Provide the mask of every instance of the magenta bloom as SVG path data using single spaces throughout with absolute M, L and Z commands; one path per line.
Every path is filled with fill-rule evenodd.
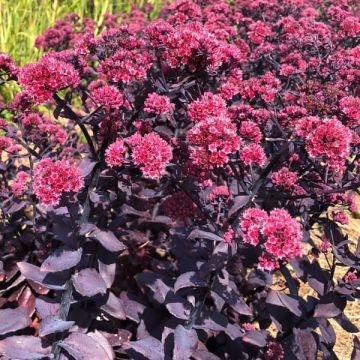
M 260 129 L 257 124 L 251 121 L 245 121 L 241 123 L 241 124 L 239 132 L 242 138 L 259 144 L 262 138 L 262 134 Z
M 228 186 L 224 185 L 220 185 L 222 186 L 217 186 L 213 189 L 212 190 L 208 196 L 208 200 L 210 201 L 214 201 L 218 198 L 222 198 L 225 199 L 229 197 L 230 195 L 230 194 Z
M 301 255 L 302 249 L 302 233 L 300 225 L 297 220 L 292 218 L 290 214 L 284 209 L 273 209 L 270 213 L 268 218 L 264 221 L 261 233 L 266 238 L 264 246 L 267 253 L 276 259 L 283 260 L 290 260 Z
M 280 187 L 283 187 L 288 189 L 294 187 L 298 180 L 298 176 L 296 172 L 290 171 L 287 167 L 283 167 L 277 171 L 273 173 L 271 178 L 272 182 Z
M 193 163 L 210 169 L 216 166 L 222 166 L 228 162 L 229 156 L 232 153 L 238 150 L 240 146 L 240 139 L 236 132 L 236 127 L 227 117 L 210 117 L 205 120 L 198 122 L 194 127 L 190 129 L 187 135 L 188 141 L 190 145 L 191 157 Z
M 242 149 L 240 157 L 242 161 L 243 161 L 245 165 L 257 165 L 261 167 L 265 165 L 266 160 L 266 156 L 264 151 L 262 147 L 258 144 L 254 143 L 250 143 L 252 144 L 247 145 Z
M 19 70 L 12 59 L 8 54 L 0 52 L 0 77 L 3 73 L 9 76 L 14 77 L 17 75 Z
M 35 194 L 43 205 L 51 205 L 55 206 L 59 204 L 60 199 L 63 193 L 70 192 L 79 192 L 83 186 L 83 178 L 81 177 L 79 169 L 65 161 L 60 160 L 58 161 L 53 161 L 47 158 L 40 161 L 34 168 L 34 178 L 33 189 Z
M 244 242 L 255 246 L 259 244 L 261 239 L 260 238 L 260 230 L 264 221 L 268 217 L 267 213 L 263 210 L 255 208 L 249 208 L 243 212 L 240 227 L 243 232 L 244 236 Z
M 144 110 L 149 113 L 159 115 L 163 113 L 164 114 L 168 114 L 172 113 L 174 109 L 174 105 L 172 104 L 167 96 L 158 95 L 157 93 L 150 93 L 144 103 Z
M 191 103 L 188 108 L 188 116 L 191 120 L 196 121 L 201 121 L 207 119 L 208 117 L 212 117 L 225 116 L 226 114 L 226 104 L 224 100 L 218 95 L 209 92 L 205 92 L 199 99 Z
M 347 96 L 347 97 L 342 98 L 339 103 L 340 108 L 342 111 L 347 117 L 351 126 L 359 126 L 360 124 L 360 97 Z
M 290 260 L 302 254 L 302 231 L 299 222 L 295 219 L 284 209 L 274 209 L 268 214 L 262 209 L 251 208 L 244 211 L 240 225 L 244 238 L 244 242 L 255 246 L 260 244 L 263 251 L 263 253 L 259 259 L 259 267 L 265 270 L 271 271 L 279 267 L 279 260 Z
M 166 198 L 162 204 L 161 208 L 164 214 L 168 216 L 173 220 L 178 220 L 176 219 L 182 220 L 195 214 L 197 209 L 196 204 L 192 201 L 188 195 L 181 191 L 174 194 Z
M 25 65 L 20 71 L 19 76 L 19 82 L 24 88 L 27 93 L 31 95 L 35 102 L 40 104 L 50 99 L 54 93 L 67 87 L 75 88 L 79 84 L 80 80 L 78 73 L 73 66 L 60 60 L 54 58 L 50 56 L 44 56 L 37 63 Z
M 24 171 L 21 171 L 17 173 L 15 181 L 11 184 L 11 189 L 15 196 L 19 197 L 19 196 L 23 195 L 26 190 L 26 187 L 27 185 L 30 180 L 30 176 Z
M 143 136 L 136 134 L 127 139 L 126 142 L 132 149 L 133 162 L 140 167 L 144 176 L 153 179 L 158 179 L 165 174 L 165 169 L 172 158 L 172 151 L 171 146 L 156 133 L 150 133 Z
M 136 50 L 128 50 L 122 48 L 115 52 L 115 54 L 101 62 L 98 68 L 100 75 L 109 80 L 115 82 L 121 82 L 128 83 L 133 81 L 144 80 L 147 76 L 147 72 L 151 67 L 153 63 L 153 60 L 149 53 L 145 52 L 140 52 Z
M 118 112 L 127 102 L 122 92 L 121 92 L 114 86 L 105 85 L 96 88 L 91 91 L 91 96 L 97 105 L 98 106 L 102 106 L 106 112 L 114 112 L 118 113 Z
M 117 139 L 114 143 L 110 144 L 106 151 L 105 152 L 105 160 L 108 166 L 111 167 L 121 166 L 123 164 L 124 160 L 124 154 L 126 150 L 125 149 L 124 143 L 122 139 Z
M 326 161 L 333 170 L 337 171 L 341 170 L 346 160 L 350 153 L 350 144 L 352 140 L 351 134 L 348 128 L 343 125 L 336 119 L 326 119 L 308 136 L 306 143 L 306 148 L 310 156 L 314 158 L 321 158 Z

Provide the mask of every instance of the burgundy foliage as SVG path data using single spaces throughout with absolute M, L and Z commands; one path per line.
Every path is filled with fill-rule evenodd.
M 317 353 L 327 360 L 338 359 L 333 350 L 337 334 L 328 319 L 333 318 L 348 332 L 359 331 L 343 313 L 346 303 L 359 298 L 360 244 L 354 252 L 340 225 L 348 223 L 350 214 L 357 211 L 354 192 L 360 187 L 360 87 L 360 13 L 355 0 L 245 0 L 225 1 L 179 0 L 162 8 L 158 19 L 149 21 L 149 5 L 128 15 L 106 15 L 96 37 L 94 21 L 70 15 L 62 19 L 36 39 L 36 46 L 47 52 L 37 63 L 18 68 L 8 55 L 0 54 L 0 83 L 17 82 L 22 89 L 10 103 L 0 105 L 0 247 L 0 359 L 173 359 L 177 360 L 194 359 L 316 359 Z M 304 298 L 299 295 L 300 283 L 306 283 L 317 295 Z M 355 339 L 352 360 L 360 357 L 359 340 Z M 319 244 L 309 234 L 316 227 L 323 241 Z M 335 277 L 337 267 L 349 269 L 342 279 Z

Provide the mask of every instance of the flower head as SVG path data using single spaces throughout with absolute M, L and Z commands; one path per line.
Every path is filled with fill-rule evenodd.
M 34 168 L 34 180 L 33 187 L 35 195 L 39 198 L 40 202 L 46 205 L 51 205 L 55 206 L 59 204 L 62 194 L 68 192 L 79 192 L 83 185 L 83 179 L 78 168 L 71 165 L 69 162 L 61 160 L 57 161 L 53 161 L 48 158 L 40 161 Z
M 56 59 L 53 57 L 44 55 L 44 57 L 40 59 L 38 63 L 25 65 L 20 71 L 19 76 L 19 82 L 24 88 L 27 93 L 38 103 L 42 103 L 50 99 L 54 93 L 67 87 L 75 88 L 79 84 L 80 80 L 78 73 L 73 66 L 63 61 Z
M 124 143 L 122 139 L 118 139 L 113 143 L 109 145 L 105 152 L 105 159 L 106 163 L 109 167 L 113 167 L 120 166 L 123 164 L 124 160 L 124 154 L 126 150 L 125 149 Z
M 127 139 L 126 142 L 132 149 L 132 156 L 135 164 L 140 167 L 145 177 L 153 179 L 158 179 L 165 174 L 165 169 L 172 157 L 172 151 L 171 146 L 156 133 L 150 133 L 143 136 L 136 134 Z
M 228 162 L 229 155 L 239 149 L 241 140 L 236 133 L 236 127 L 227 117 L 211 117 L 195 124 L 195 126 L 189 130 L 187 136 L 190 147 L 191 154 L 191 158 L 194 164 L 203 166 L 210 169 L 216 166 L 222 166 Z
M 144 109 L 146 112 L 158 115 L 163 114 L 169 114 L 173 112 L 174 106 L 170 101 L 168 97 L 166 96 L 159 95 L 156 93 L 150 93 L 144 103 Z
M 242 161 L 243 161 L 245 165 L 257 165 L 261 167 L 265 165 L 266 160 L 266 156 L 264 151 L 262 147 L 258 144 L 254 143 L 250 143 L 252 144 L 247 145 L 242 149 L 240 157 Z
M 310 156 L 314 158 L 323 158 L 333 170 L 338 170 L 342 168 L 346 159 L 350 153 L 350 144 L 352 139 L 351 134 L 349 129 L 335 119 L 326 119 L 308 136 L 306 143 L 306 148 Z
M 196 121 L 201 121 L 206 119 L 209 117 L 217 117 L 226 115 L 226 104 L 224 100 L 218 95 L 209 92 L 205 92 L 201 97 L 190 104 L 188 108 L 188 116 L 191 120 Z

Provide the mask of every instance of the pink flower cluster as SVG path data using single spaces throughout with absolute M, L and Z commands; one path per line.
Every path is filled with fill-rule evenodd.
M 265 360 L 283 360 L 285 355 L 284 349 L 280 343 L 275 341 L 272 341 L 267 344 L 265 355 Z
M 54 93 L 67 87 L 75 88 L 80 82 L 79 74 L 72 65 L 56 59 L 53 57 L 44 55 L 37 63 L 25 65 L 20 71 L 19 76 L 19 82 L 28 94 L 33 98 L 36 103 L 42 103 L 50 99 Z
M 151 114 L 157 114 L 155 115 L 166 114 L 170 114 L 172 113 L 174 109 L 174 105 L 170 102 L 170 99 L 166 96 L 159 95 L 156 93 L 153 93 L 149 94 L 144 103 L 144 111 L 145 111 Z
M 53 161 L 48 158 L 40 161 L 34 168 L 34 178 L 33 189 L 36 196 L 38 197 L 39 201 L 45 205 L 51 205 L 55 206 L 59 204 L 62 194 L 69 192 L 79 192 L 83 186 L 83 179 L 81 176 L 78 168 L 63 160 Z
M 201 121 L 206 119 L 209 117 L 220 117 L 226 115 L 226 104 L 224 100 L 218 95 L 216 95 L 210 92 L 206 92 L 198 99 L 191 103 L 188 108 L 188 117 L 193 121 Z
M 30 181 L 30 177 L 25 171 L 22 171 L 18 172 L 14 181 L 11 185 L 11 189 L 15 196 L 19 197 L 20 196 L 24 194 L 26 190 L 28 182 Z
M 128 108 L 129 105 L 122 92 L 121 92 L 114 86 L 105 85 L 99 86 L 94 88 L 91 92 L 91 98 L 96 104 L 96 106 L 102 106 L 105 112 L 110 113 L 115 115 L 119 115 L 121 108 L 124 107 Z
M 41 116 L 36 113 L 28 113 L 23 117 L 22 121 L 28 136 L 35 144 L 39 140 L 43 140 L 45 137 L 47 141 L 55 143 L 59 143 L 60 145 L 64 145 L 66 141 L 67 137 L 67 133 L 63 127 L 46 116 Z
M 240 126 L 239 133 L 244 140 L 246 140 L 257 143 L 260 143 L 262 136 L 261 130 L 257 124 L 251 121 L 243 121 Z
M 336 119 L 327 119 L 322 121 L 310 135 L 306 138 L 306 148 L 309 154 L 313 158 L 319 158 L 325 161 L 331 169 L 337 172 L 341 172 L 343 170 L 345 162 L 350 153 L 350 145 L 352 141 L 352 135 L 349 129 Z
M 229 155 L 239 150 L 241 141 L 236 131 L 236 127 L 227 117 L 210 117 L 197 123 L 188 131 L 187 138 L 190 146 L 191 158 L 194 164 L 210 169 L 211 169 L 217 166 L 222 166 L 227 163 L 229 159 Z
M 16 77 L 18 73 L 18 67 L 17 67 L 12 59 L 8 54 L 0 52 L 0 76 L 4 74 L 5 74 L 11 77 Z
M 258 45 L 263 43 L 265 41 L 266 37 L 273 35 L 272 34 L 271 28 L 265 23 L 261 21 L 258 21 L 251 24 L 250 24 L 249 28 L 249 32 L 247 33 L 251 42 Z
M 251 78 L 248 80 L 244 80 L 241 87 L 239 87 L 239 92 L 244 100 L 250 100 L 259 97 L 266 102 L 273 102 L 280 89 L 280 81 L 270 72 L 268 72 L 263 75 L 256 77 Z
M 338 222 L 343 225 L 349 224 L 349 219 L 347 215 L 342 211 L 333 211 L 332 213 L 332 217 L 334 221 Z
M 349 96 L 345 96 L 347 97 L 342 98 L 339 103 L 339 106 L 341 110 L 346 116 L 349 120 L 349 125 L 354 127 L 359 126 L 360 126 L 360 97 Z
M 58 124 L 53 122 L 49 119 L 48 119 L 43 122 L 43 123 L 39 124 L 39 129 L 41 133 L 47 136 L 49 141 L 54 143 L 58 142 L 60 145 L 64 145 L 67 138 L 67 134 L 65 130 Z
M 221 186 L 216 186 L 215 188 L 211 190 L 210 194 L 208 196 L 208 200 L 212 202 L 213 201 L 217 200 L 218 198 L 227 199 L 230 195 L 229 189 L 228 186 L 224 185 L 219 185 Z
M 266 155 L 263 148 L 258 144 L 254 143 L 250 143 L 242 148 L 240 157 L 244 164 L 247 165 L 257 165 L 261 167 L 265 166 L 266 159 Z
M 132 156 L 135 164 L 140 167 L 144 176 L 151 179 L 159 179 L 165 173 L 165 169 L 172 158 L 172 151 L 171 146 L 156 133 L 150 133 L 143 136 L 139 134 L 135 134 L 125 140 L 128 146 L 129 145 L 132 151 Z
M 106 163 L 109 167 L 113 167 L 120 166 L 124 163 L 124 154 L 126 150 L 122 139 L 117 139 L 115 142 L 109 145 L 105 152 L 105 159 Z
M 131 50 L 123 49 L 119 49 L 111 56 L 100 62 L 98 69 L 100 76 L 113 82 L 117 83 L 122 82 L 126 84 L 135 81 L 144 80 L 147 76 L 147 72 L 151 67 L 153 63 L 152 56 L 146 51 L 141 52 L 136 49 Z
M 0 157 L 4 150 L 9 151 L 9 148 L 11 148 L 13 144 L 13 143 L 12 139 L 6 136 L 0 136 Z
M 304 191 L 298 183 L 299 177 L 297 173 L 288 169 L 287 167 L 282 167 L 277 171 L 272 174 L 271 179 L 274 184 L 287 191 L 292 194 L 297 195 L 304 193 Z
M 162 204 L 161 203 L 161 208 L 164 214 L 168 216 L 173 220 L 183 220 L 194 215 L 197 211 L 196 205 L 189 197 L 186 193 L 180 191 L 166 198 Z
M 260 245 L 263 251 L 262 255 L 259 259 L 259 267 L 265 270 L 271 271 L 279 267 L 279 261 L 283 260 L 287 261 L 301 255 L 302 249 L 302 231 L 299 222 L 295 219 L 284 209 L 274 209 L 268 213 L 263 210 L 251 208 L 244 211 L 241 222 L 240 227 L 244 235 L 244 242 L 255 246 Z
M 244 58 L 242 51 L 237 47 L 224 41 L 218 40 L 215 35 L 208 31 L 206 27 L 199 22 L 190 22 L 177 25 L 171 29 L 166 36 L 162 37 L 164 49 L 163 55 L 163 59 L 173 68 L 185 66 L 192 72 L 203 69 L 209 73 L 215 73 L 223 64 L 227 64 L 233 62 L 237 63 L 241 62 Z

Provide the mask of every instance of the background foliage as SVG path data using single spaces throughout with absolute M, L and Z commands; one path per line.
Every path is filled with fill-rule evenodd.
M 40 50 L 34 47 L 35 38 L 47 28 L 53 25 L 56 20 L 69 13 L 73 12 L 77 13 L 80 17 L 89 17 L 95 20 L 97 24 L 101 23 L 105 13 L 121 13 L 128 12 L 134 4 L 135 6 L 142 7 L 146 1 L 142 0 L 117 1 L 115 0 L 59 0 L 0 0 L 0 51 L 8 53 L 21 65 L 37 60 L 41 54 Z M 164 1 L 160 0 L 151 0 L 149 1 L 154 7 L 153 14 L 156 14 Z

